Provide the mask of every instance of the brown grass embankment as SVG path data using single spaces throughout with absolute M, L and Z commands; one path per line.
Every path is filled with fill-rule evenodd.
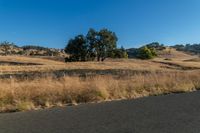
M 57 79 L 50 78 L 42 78 L 31 80 L 26 80 L 20 81 L 13 79 L 1 79 L 0 82 L 0 112 L 11 111 L 19 111 L 35 109 L 55 106 L 59 106 L 69 104 L 73 104 L 91 102 L 96 102 L 108 100 L 125 99 L 132 99 L 146 96 L 164 94 L 171 93 L 188 92 L 200 89 L 200 78 L 199 80 L 200 71 L 188 71 L 186 72 L 168 72 L 158 73 L 136 74 L 136 75 L 121 79 L 122 78 L 115 78 L 112 76 L 97 76 L 81 78 L 79 77 L 65 77 Z

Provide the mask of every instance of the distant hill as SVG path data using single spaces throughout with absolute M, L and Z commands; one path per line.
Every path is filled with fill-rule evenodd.
M 166 47 L 166 49 L 159 51 L 158 52 L 158 57 L 168 59 L 174 59 L 185 60 L 194 58 L 197 56 L 194 56 L 183 51 L 178 51 L 174 48 L 170 47 Z
M 6 42 L 7 41 L 0 43 L 0 55 L 15 55 L 34 56 L 47 56 L 62 57 L 66 57 L 68 56 L 63 49 L 50 48 L 34 45 L 17 46 L 14 43 Z M 181 58 L 185 57 L 186 58 L 190 56 L 191 54 L 196 55 L 200 55 L 200 44 L 188 44 L 184 45 L 180 44 L 181 45 L 168 46 L 164 46 L 164 45 L 157 42 L 153 42 L 145 45 L 141 47 L 143 47 L 145 46 L 151 49 L 155 49 L 158 55 L 158 57 L 169 58 Z M 126 49 L 126 51 L 128 55 L 129 58 L 138 58 L 138 56 L 139 48 L 128 48 L 130 49 Z
M 20 47 L 12 43 L 7 42 L 3 42 L 1 43 L 0 44 L 0 55 L 18 55 L 35 56 L 53 56 L 66 57 L 67 55 L 67 53 L 66 55 L 63 49 L 48 48 L 40 46 L 28 45 Z
M 200 44 L 195 44 L 191 45 L 191 44 L 182 45 L 166 46 L 162 45 L 164 44 L 160 44 L 157 42 L 152 42 L 154 43 L 147 44 L 141 47 L 144 47 L 145 46 L 149 48 L 155 49 L 156 52 L 158 57 L 167 58 L 181 58 L 185 59 L 193 57 L 191 56 L 193 55 L 200 55 Z M 138 56 L 139 49 L 142 48 L 140 47 L 141 48 L 134 48 L 126 49 L 126 50 L 128 54 L 129 58 L 137 58 Z
M 150 43 L 143 46 L 139 48 L 134 48 L 126 49 L 126 51 L 128 55 L 129 58 L 138 58 L 139 53 L 139 49 L 146 46 L 147 48 L 152 49 L 153 49 L 157 52 L 161 51 L 166 49 L 166 47 L 162 44 L 157 43 L 159 42 L 152 42 L 154 43 Z
M 200 44 L 190 44 L 182 45 L 184 44 L 180 44 L 178 45 L 170 46 L 172 47 L 179 51 L 182 51 L 194 54 L 196 54 L 200 55 Z

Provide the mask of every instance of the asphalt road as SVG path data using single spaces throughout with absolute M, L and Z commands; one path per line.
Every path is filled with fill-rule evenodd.
M 23 112 L 7 114 L 0 114 L 0 133 L 200 133 L 200 92 L 193 92 L 195 93 L 177 94 L 173 94 L 171 95 L 143 98 L 135 100 L 126 100 L 120 101 L 108 102 L 97 104 L 88 104 L 71 107 L 59 108 L 44 110 L 27 112 Z

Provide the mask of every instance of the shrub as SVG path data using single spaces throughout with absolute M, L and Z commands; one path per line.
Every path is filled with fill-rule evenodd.
M 119 48 L 115 49 L 109 53 L 109 57 L 114 58 L 128 58 L 128 55 L 125 49 L 123 47 L 119 49 L 117 49 Z
M 157 55 L 154 49 L 150 49 L 146 46 L 139 48 L 139 51 L 137 57 L 141 59 L 151 59 L 156 56 L 157 56 Z

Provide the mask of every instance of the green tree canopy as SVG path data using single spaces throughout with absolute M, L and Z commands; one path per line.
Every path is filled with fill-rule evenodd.
M 104 61 L 108 56 L 109 58 L 109 53 L 113 51 L 117 46 L 116 44 L 118 40 L 118 39 L 115 33 L 111 31 L 110 31 L 107 29 L 103 29 L 99 31 L 100 32 L 93 30 L 95 29 L 90 29 L 88 32 L 87 36 L 86 37 L 90 46 L 90 51 L 92 51 L 95 55 L 97 57 L 97 61 Z
M 117 40 L 118 40 L 116 35 L 114 32 L 110 31 L 107 29 L 102 29 L 99 31 L 93 30 L 95 29 L 90 29 L 87 34 L 86 36 L 80 35 L 76 36 L 74 39 L 70 39 L 65 49 L 65 52 L 71 55 L 70 56 L 66 61 L 87 61 L 97 59 L 97 61 L 104 61 L 106 58 L 111 57 L 112 53 L 117 49 Z
M 77 36 L 73 39 L 70 39 L 67 46 L 65 48 L 65 52 L 70 54 L 70 56 L 68 60 L 73 61 L 85 61 L 87 60 L 88 50 L 88 46 L 86 42 L 87 42 L 85 37 L 83 35 L 79 35 Z
M 116 58 L 128 58 L 128 55 L 126 51 L 122 46 L 121 48 L 117 48 L 115 49 L 111 52 L 110 53 L 109 57 Z
M 152 50 L 150 49 L 146 46 L 140 48 L 139 47 L 138 58 L 143 59 L 151 59 L 155 56 L 154 53 L 155 55 L 154 51 L 150 51 Z

